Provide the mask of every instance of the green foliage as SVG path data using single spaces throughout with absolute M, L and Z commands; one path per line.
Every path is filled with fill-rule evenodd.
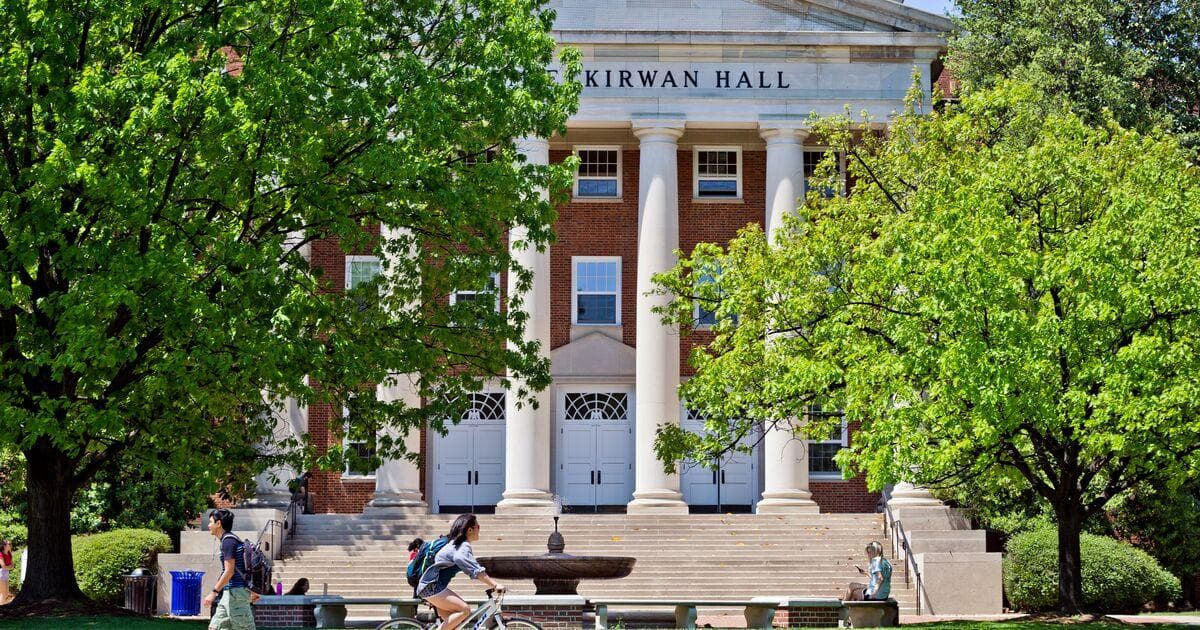
M 1088 610 L 1111 612 L 1134 612 L 1155 599 L 1173 601 L 1181 596 L 1180 580 L 1164 569 L 1148 554 L 1127 544 L 1107 537 L 1084 534 L 1081 539 L 1083 588 L 1084 603 Z M 1014 607 L 1025 612 L 1038 612 L 1054 608 L 1058 602 L 1058 534 L 1053 528 L 1041 528 L 1017 535 L 1009 541 L 1003 568 L 1005 593 Z
M 697 272 L 723 270 L 699 292 L 726 318 L 710 344 L 692 353 L 696 374 L 681 387 L 681 395 L 709 419 L 710 440 L 681 439 L 679 431 L 662 433 L 655 444 L 660 459 L 707 459 L 761 422 L 800 436 L 828 434 L 827 420 L 803 424 L 809 404 L 838 405 L 863 428 L 837 461 L 845 468 L 864 471 L 873 489 L 902 479 L 936 487 L 968 479 L 984 490 L 1002 488 L 1018 497 L 1027 490 L 1043 501 L 1065 532 L 1076 532 L 1115 495 L 1146 480 L 1180 480 L 1200 468 L 1200 293 L 1200 173 L 1176 140 L 1164 134 L 1131 132 L 1110 121 L 1095 127 L 1029 85 L 1015 83 L 967 95 L 960 104 L 925 116 L 916 97 L 885 135 L 849 118 L 821 121 L 814 129 L 831 148 L 846 153 L 853 194 L 825 199 L 820 173 L 802 211 L 806 219 L 788 221 L 769 241 L 757 225 L 744 229 L 726 248 L 702 243 L 657 281 L 676 299 L 664 313 L 667 322 L 692 325 Z
M 28 531 L 20 515 L 8 512 L 0 512 L 0 540 L 11 540 L 15 548 L 22 546 L 27 542 L 28 536 Z
M 188 522 L 203 512 L 210 502 L 210 495 L 217 490 L 215 486 L 202 479 L 198 480 L 189 476 L 174 475 L 152 470 L 121 470 L 114 465 L 101 470 L 93 482 L 78 492 L 71 516 L 72 532 L 78 534 L 93 533 L 115 529 L 143 528 L 158 531 L 176 531 L 186 528 Z
M 20 513 L 24 511 L 26 503 L 25 480 L 25 460 L 19 449 L 10 444 L 0 444 L 0 513 Z
M 356 420 L 382 432 L 372 465 L 384 458 L 414 457 L 394 435 L 454 417 L 488 378 L 513 379 L 512 395 L 523 399 L 551 381 L 542 349 L 524 339 L 520 298 L 530 286 L 531 271 L 513 266 L 506 235 L 515 234 L 529 247 L 546 247 L 552 238 L 553 204 L 541 196 L 547 187 L 558 196 L 569 188 L 571 164 L 543 166 L 528 163 L 517 140 L 561 132 L 578 102 L 579 51 L 559 50 L 550 32 L 554 17 L 541 0 L 414 0 L 397 3 L 246 1 L 232 4 L 97 0 L 86 5 L 0 1 L 0 248 L 0 447 L 17 447 L 28 462 L 26 486 L 65 515 L 75 492 L 108 466 L 189 480 L 182 502 L 226 485 L 220 471 L 239 470 L 238 481 L 287 460 L 297 469 L 341 466 L 340 451 L 275 434 L 287 400 L 352 407 Z M 343 294 L 341 270 L 318 270 L 309 254 L 317 241 L 382 259 L 383 275 Z M 66 522 L 35 531 L 31 571 L 56 571 L 61 597 L 69 588 Z M 442 304 L 445 295 L 505 271 L 517 272 L 508 309 Z M 412 394 L 378 400 L 363 383 L 392 385 L 406 374 L 421 374 Z M 129 477 L 117 475 L 95 493 L 123 492 Z M 100 512 L 80 514 L 83 529 L 96 527 Z
M 171 544 L 169 538 L 161 532 L 141 529 L 126 529 L 91 535 L 74 537 L 72 541 L 73 556 L 78 583 L 86 595 L 96 601 L 116 604 L 120 602 L 123 592 L 123 576 L 137 568 L 153 568 L 158 554 L 171 552 Z
M 1200 35 L 1200 6 L 1193 2 L 1164 2 L 1160 0 L 1062 0 L 1052 3 L 1035 0 L 959 0 L 959 32 L 950 40 L 950 63 L 954 73 L 968 89 L 987 88 L 1013 78 L 1034 82 L 1049 94 L 1069 101 L 1074 110 L 1101 125 L 1109 111 L 1125 126 L 1144 129 L 1155 122 L 1166 125 L 1192 147 L 1200 144 Z
M 1134 545 L 1148 553 L 1176 576 L 1200 576 L 1200 556 L 1195 552 L 1196 541 L 1200 540 L 1200 480 L 1190 478 L 1180 487 L 1151 484 L 1142 484 L 1116 501 L 1109 513 L 1112 529 L 1119 538 L 1131 541 Z

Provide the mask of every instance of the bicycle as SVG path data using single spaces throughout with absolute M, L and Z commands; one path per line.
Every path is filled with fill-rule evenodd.
M 478 606 L 470 615 L 459 624 L 458 628 L 462 630 L 505 630 L 509 628 L 533 630 L 542 630 L 540 625 L 530 620 L 517 617 L 503 616 L 502 607 L 504 592 L 496 594 L 492 588 L 485 591 L 489 599 Z M 436 630 L 443 622 L 435 615 L 434 621 L 427 623 L 412 617 L 398 617 L 381 623 L 375 630 Z

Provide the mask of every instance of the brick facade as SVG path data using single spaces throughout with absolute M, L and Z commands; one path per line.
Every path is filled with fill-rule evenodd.
M 636 347 L 636 284 L 638 224 L 639 150 L 627 148 L 621 151 L 621 195 L 619 199 L 576 201 L 559 205 L 555 229 L 558 238 L 551 246 L 551 350 L 571 341 L 572 303 L 572 258 L 576 256 L 621 256 L 621 340 L 627 345 Z M 693 200 L 693 149 L 685 144 L 677 152 L 678 165 L 680 248 L 687 253 L 699 242 L 727 242 L 743 227 L 751 222 L 762 224 L 765 213 L 765 150 L 742 150 L 742 200 Z M 316 513 L 359 513 L 371 498 L 376 484 L 370 479 L 343 479 L 339 473 L 315 473 L 311 483 Z M 866 491 L 865 478 L 859 477 L 849 480 L 811 481 L 810 488 L 822 512 L 874 512 L 880 495 Z M 324 270 L 322 285 L 329 291 L 340 291 L 345 285 L 345 257 L 336 238 L 316 241 L 312 248 L 312 263 Z M 327 405 L 309 407 L 308 432 L 321 451 L 333 443 L 332 423 L 340 422 L 341 414 Z M 685 377 L 695 373 L 687 360 L 693 348 L 711 341 L 711 332 L 696 331 L 680 339 L 681 371 Z M 567 149 L 550 150 L 550 161 L 559 163 L 571 154 Z M 428 431 L 421 431 L 421 453 L 428 453 Z M 421 488 L 427 488 L 427 473 L 423 466 L 420 475 Z
M 783 628 L 804 627 L 830 627 L 835 628 L 839 626 L 842 610 L 840 606 L 829 605 L 831 606 L 790 606 L 778 608 L 773 620 L 773 627 Z
M 317 626 L 313 604 L 291 605 L 265 605 L 261 603 L 252 606 L 256 627 L 301 628 L 314 628 Z

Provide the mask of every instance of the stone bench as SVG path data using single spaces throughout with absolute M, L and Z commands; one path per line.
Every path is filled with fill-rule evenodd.
M 608 614 L 610 606 L 632 606 L 641 608 L 654 607 L 669 607 L 674 609 L 676 627 L 690 630 L 696 628 L 697 611 L 698 607 L 743 607 L 747 628 L 771 628 L 778 600 L 701 600 L 657 599 L 621 599 L 600 598 L 590 600 L 595 608 L 595 630 L 606 630 L 608 626 Z
M 843 606 L 847 612 L 846 620 L 849 626 L 857 628 L 874 627 L 898 627 L 899 607 L 895 599 L 890 598 L 882 601 L 844 601 Z

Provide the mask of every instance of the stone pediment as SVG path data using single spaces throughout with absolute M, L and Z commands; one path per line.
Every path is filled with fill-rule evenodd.
M 893 0 L 551 0 L 550 5 L 557 13 L 555 30 L 564 31 L 756 32 L 946 32 L 953 24 L 946 18 L 904 5 Z
M 551 352 L 551 374 L 556 379 L 567 377 L 633 377 L 635 373 L 635 349 L 601 332 L 592 332 L 556 349 Z

